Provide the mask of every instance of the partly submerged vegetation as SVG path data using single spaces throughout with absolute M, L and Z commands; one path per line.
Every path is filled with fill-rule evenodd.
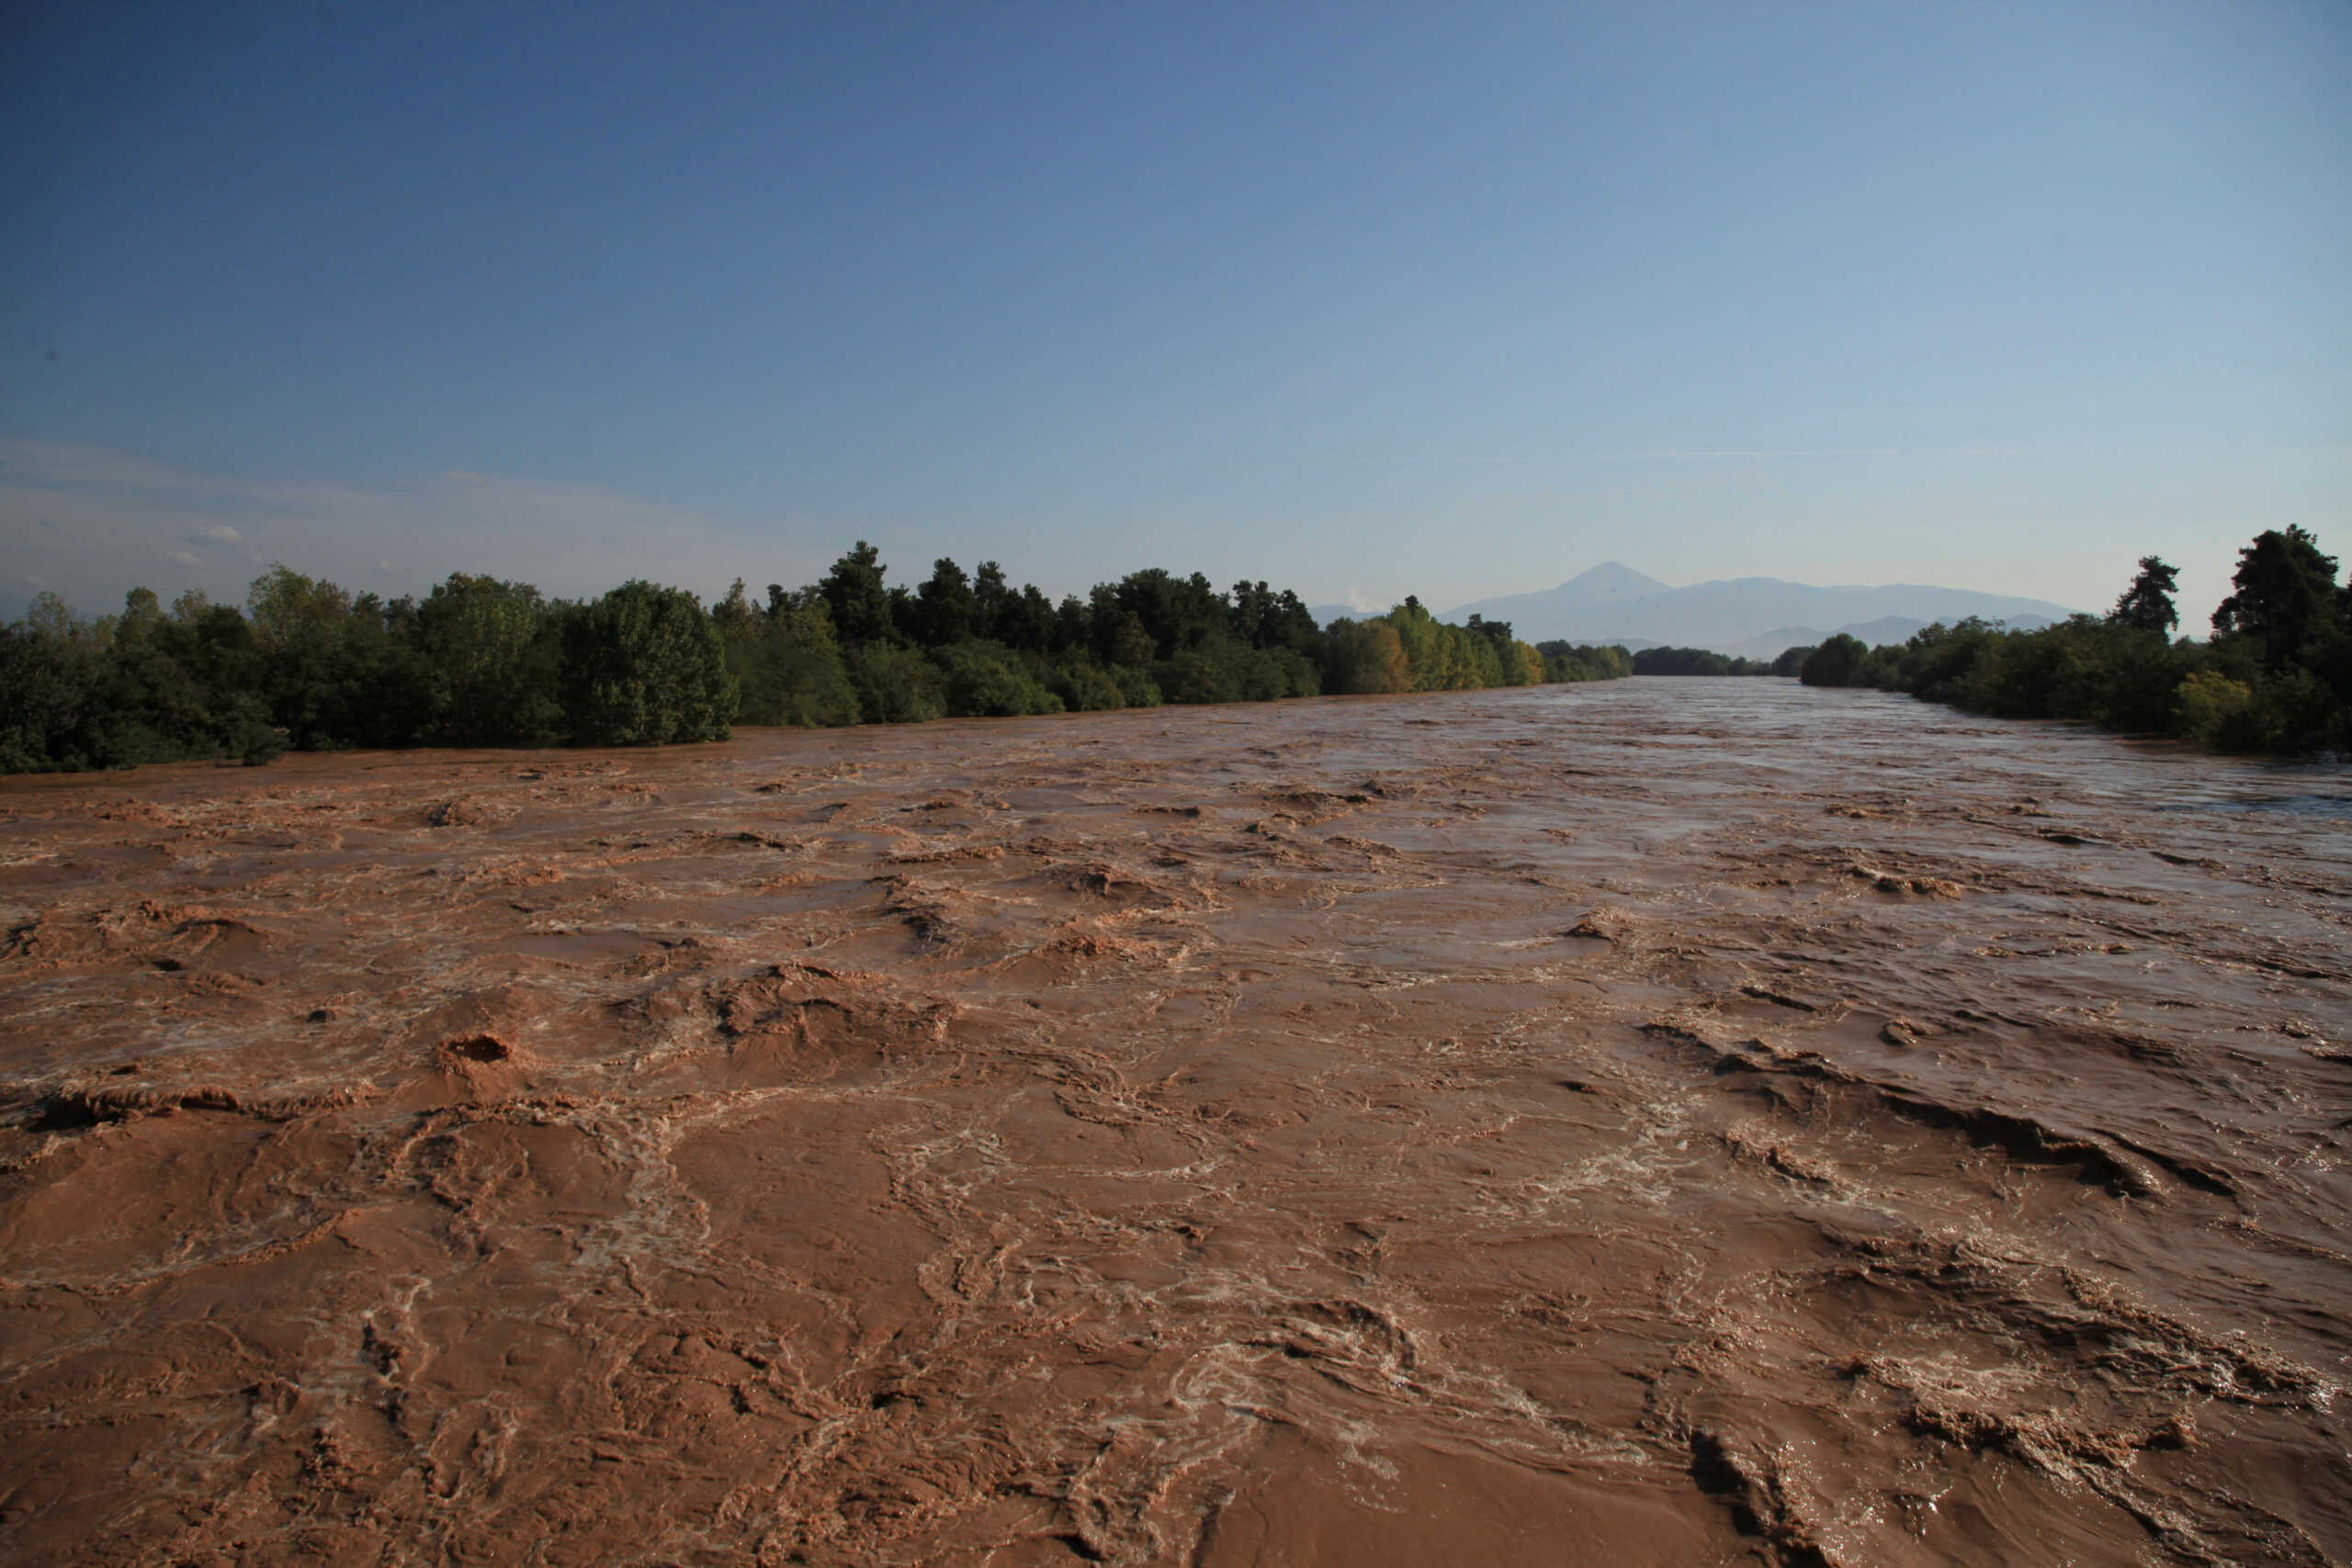
M 1295 593 L 1246 581 L 1220 593 L 1204 577 L 1148 570 L 1054 603 L 1032 585 L 1013 589 L 994 562 L 968 574 L 946 558 L 916 589 L 889 585 L 875 547 L 861 541 L 816 584 L 752 600 L 741 581 L 708 609 L 685 591 L 635 581 L 587 603 L 547 599 L 528 584 L 456 573 L 423 599 L 381 600 L 277 567 L 254 581 L 243 609 L 186 593 L 166 608 L 150 590 L 133 590 L 119 615 L 84 619 L 51 594 L 0 633 L 0 772 L 86 769 L 225 756 L 260 763 L 284 750 L 434 744 L 654 744 L 725 739 L 732 723 L 825 726 L 1366 693 L 1448 690 L 1617 678 L 1633 671 L 1623 648 L 1530 647 L 1501 622 L 1441 623 L 1413 598 L 1387 614 L 1319 626 Z
M 1632 672 L 1637 675 L 1686 676 L 1736 676 L 1795 675 L 1811 648 L 1791 648 L 1772 660 L 1751 660 L 1700 648 L 1678 647 L 1657 647 L 1641 649 L 1632 656 Z
M 1977 620 L 1928 626 L 1903 644 L 1869 649 L 1849 635 L 1833 637 L 1804 656 L 1800 677 L 1810 685 L 1876 687 L 1996 716 L 2082 719 L 2118 730 L 2174 736 L 2221 750 L 2290 754 L 2352 750 L 2352 587 L 2335 583 L 2337 563 L 2301 527 L 2265 532 L 2241 551 L 2232 592 L 2213 615 L 2211 640 L 2176 638 L 2175 570 L 2152 555 L 2107 617 L 2084 615 L 2036 631 L 2008 631 Z

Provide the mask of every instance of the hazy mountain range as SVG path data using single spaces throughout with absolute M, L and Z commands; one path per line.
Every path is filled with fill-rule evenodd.
M 1483 599 L 1441 613 L 1441 618 L 1459 624 L 1474 613 L 1511 623 L 1516 636 L 1531 643 L 1557 638 L 1578 642 L 1623 644 L 1633 649 L 1660 645 L 1698 647 L 1750 658 L 1771 658 L 1788 647 L 1819 642 L 1842 630 L 1871 645 L 1901 641 L 1928 624 L 1977 616 L 2028 629 L 2065 618 L 2072 611 L 2053 602 L 1928 585 L 1818 586 L 1761 577 L 1712 581 L 1677 589 L 1612 560 L 1548 590 Z M 1320 619 L 1356 612 L 1324 606 L 1315 612 Z

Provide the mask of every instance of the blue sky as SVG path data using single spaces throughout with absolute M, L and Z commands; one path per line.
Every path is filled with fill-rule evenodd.
M 96 609 L 135 582 L 232 594 L 268 559 L 389 593 L 481 569 L 580 593 L 639 574 L 694 586 L 807 581 L 858 536 L 913 578 L 943 553 L 1064 592 L 1148 563 L 1295 585 L 1313 602 L 1456 601 L 1548 585 L 1609 558 L 1677 582 L 1754 572 L 1820 581 L 1933 581 L 2104 606 L 2150 549 L 2187 568 L 2185 607 L 2200 623 L 2246 537 L 2292 522 L 2352 552 L 2352 7 L 2341 4 L 1415 6 L 1057 4 L 755 6 L 165 5 L 96 0 L 21 11 L 0 74 L 0 141 L 14 150 L 0 246 L 0 591 L 51 586 Z

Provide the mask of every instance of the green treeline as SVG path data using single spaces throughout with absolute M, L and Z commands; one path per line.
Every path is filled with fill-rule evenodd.
M 1632 656 L 1633 674 L 1647 676 L 1757 676 L 1798 674 L 1804 659 L 1812 649 L 1789 649 L 1773 660 L 1755 660 L 1697 648 L 1660 647 L 1639 650 Z
M 1335 693 L 1395 693 L 1571 682 L 1618 678 L 1632 672 L 1623 649 L 1575 647 L 1560 642 L 1532 646 L 1514 637 L 1510 623 L 1487 620 L 1474 613 L 1462 626 L 1437 620 L 1412 596 L 1387 614 L 1361 620 L 1336 618 L 1325 631 L 1325 688 Z
M 2352 586 L 2335 583 L 2337 565 L 2301 527 L 2263 533 L 2241 551 L 2232 593 L 2214 613 L 2211 640 L 2176 639 L 2175 569 L 2151 556 L 2107 617 L 2082 615 L 2035 632 L 2005 631 L 1977 620 L 1927 627 L 1904 644 L 1869 649 L 1849 636 L 1836 637 L 1806 654 L 1800 677 L 1810 685 L 1877 687 L 1997 716 L 2083 719 L 2119 730 L 2173 736 L 2227 751 L 2296 754 L 2352 750 Z
M 243 609 L 185 593 L 166 609 L 150 590 L 133 590 L 119 615 L 84 619 L 48 593 L 19 621 L 0 626 L 0 772 L 88 769 L 227 756 L 259 764 L 285 750 L 423 745 L 653 744 L 725 739 L 733 723 L 825 726 L 1366 693 L 1447 690 L 1613 678 L 1632 672 L 1625 650 L 1521 643 L 1504 622 L 1439 623 L 1413 598 L 1385 615 L 1319 626 L 1295 593 L 1246 581 L 1220 593 L 1204 577 L 1148 570 L 1054 603 L 1031 585 L 1013 589 L 994 562 L 969 574 L 945 558 L 915 588 L 890 584 L 876 549 L 862 540 L 813 585 L 750 599 L 741 581 L 707 610 L 687 592 L 634 581 L 590 602 L 550 600 L 528 584 L 457 573 L 421 599 L 357 595 L 277 566 L 254 581 Z
M 1620 679 L 1634 673 L 1633 657 L 1623 646 L 1574 644 L 1562 640 L 1551 640 L 1535 645 L 1543 660 L 1547 683 Z

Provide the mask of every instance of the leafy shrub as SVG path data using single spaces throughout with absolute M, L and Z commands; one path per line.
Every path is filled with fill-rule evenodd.
M 563 625 L 561 685 L 565 716 L 574 740 L 590 745 L 634 745 L 726 739 L 740 694 L 718 631 L 692 593 L 633 581 L 570 613 Z
M 754 609 L 744 598 L 740 578 L 711 616 L 724 637 L 729 668 L 737 676 L 740 691 L 737 720 L 744 723 L 811 727 L 854 725 L 862 717 L 860 702 L 833 633 L 826 601 L 811 590 L 796 596 L 773 587 L 766 610 Z
M 914 649 L 885 641 L 855 646 L 843 656 L 848 676 L 865 721 L 889 723 L 918 722 L 944 716 L 948 710 L 943 679 L 937 667 Z
M 1125 705 L 1133 707 L 1155 707 L 1162 705 L 1166 699 L 1149 670 L 1140 665 L 1121 663 L 1112 665 L 1107 672 L 1119 687 Z
M 2178 689 L 2174 718 L 2178 733 L 2205 745 L 2217 746 L 2244 734 L 2255 702 L 2254 691 L 2246 682 L 2233 680 L 2215 671 L 2197 671 L 2185 677 Z
M 1205 704 L 1240 701 L 1245 695 L 1238 662 L 1227 649 L 1214 653 L 1198 649 L 1182 650 L 1155 663 L 1150 673 L 1168 702 L 1177 704 Z
M 455 572 L 415 607 L 415 636 L 427 691 L 427 724 L 434 738 L 448 743 L 469 745 L 544 741 L 559 734 L 565 716 L 558 696 L 561 634 L 535 586 Z
M 1054 666 L 1050 680 L 1051 687 L 1068 711 L 1097 711 L 1127 706 L 1125 695 L 1116 680 L 1080 653 L 1067 656 Z
M 1017 656 L 999 643 L 970 638 L 938 649 L 931 655 L 942 673 L 948 713 L 969 716 L 1007 716 L 1063 712 L 1063 700 L 1040 682 Z
M 1800 671 L 1800 680 L 1808 686 L 1849 686 L 1860 683 L 1858 678 L 1869 651 L 1860 640 L 1849 634 L 1838 633 L 1821 644 L 1804 660 Z

